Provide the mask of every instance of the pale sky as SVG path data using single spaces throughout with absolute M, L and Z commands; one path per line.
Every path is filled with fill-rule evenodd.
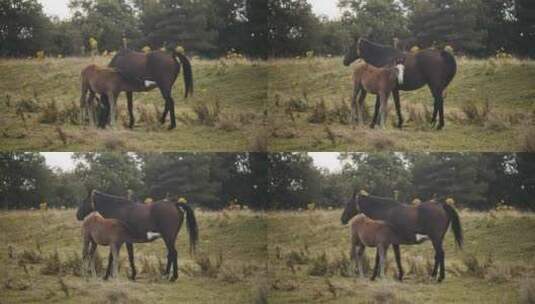
M 60 19 L 64 19 L 70 17 L 70 11 L 68 7 L 69 0 L 39 0 L 37 1 L 43 5 L 43 9 L 46 15 L 59 17 Z
M 321 15 L 325 15 L 329 17 L 331 19 L 333 19 L 340 16 L 340 12 L 338 8 L 337 7 L 338 0 L 308 0 L 308 2 L 312 4 L 314 13 L 319 16 Z
M 38 0 L 43 6 L 45 14 L 52 16 L 56 16 L 62 19 L 67 18 L 71 16 L 68 6 L 69 0 Z M 319 16 L 321 15 L 325 15 L 332 19 L 340 16 L 340 13 L 337 7 L 338 0 L 307 0 L 312 4 L 314 13 Z
M 65 171 L 69 171 L 74 169 L 76 164 L 71 157 L 73 153 L 71 152 L 40 152 L 45 157 L 46 163 L 49 167 L 53 168 L 57 168 L 61 169 Z M 323 152 L 310 152 L 309 155 L 313 158 L 315 166 L 321 168 L 327 169 L 332 172 L 337 172 L 342 169 L 342 165 L 338 159 L 339 153 Z

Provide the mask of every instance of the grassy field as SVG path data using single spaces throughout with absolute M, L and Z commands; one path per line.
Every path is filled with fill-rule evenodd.
M 535 299 L 535 233 L 535 214 L 523 215 L 515 213 L 460 213 L 465 235 L 465 247 L 463 251 L 457 250 L 453 243 L 453 234 L 449 231 L 445 239 L 446 267 L 446 279 L 441 285 L 430 280 L 427 271 L 432 267 L 433 251 L 430 243 L 414 246 L 401 246 L 402 260 L 406 273 L 405 281 L 400 283 L 392 278 L 396 274 L 392 251 L 389 251 L 387 278 L 376 282 L 356 278 L 348 258 L 349 244 L 349 227 L 340 225 L 341 210 L 298 213 L 274 213 L 269 215 L 269 256 L 273 290 L 270 297 L 272 303 L 520 303 L 532 303 Z M 367 248 L 368 261 L 373 261 L 374 249 Z
M 98 130 L 78 125 L 79 77 L 81 69 L 89 63 L 107 64 L 109 57 L 32 60 L 0 59 L 0 139 L 3 150 L 76 151 L 98 150 L 179 151 L 366 151 L 387 150 L 410 151 L 524 151 L 535 149 L 533 124 L 535 116 L 535 62 L 512 59 L 475 60 L 460 58 L 458 75 L 448 90 L 445 103 L 447 120 L 446 130 L 439 132 L 431 129 L 428 121 L 433 102 L 427 87 L 414 92 L 402 92 L 401 98 L 404 116 L 408 121 L 404 130 L 397 130 L 390 124 L 395 121 L 392 108 L 386 130 L 370 130 L 365 127 L 353 128 L 348 125 L 351 69 L 343 66 L 340 58 L 283 59 L 266 62 L 249 61 L 241 59 L 219 60 L 193 60 L 196 95 L 191 99 L 184 101 L 182 77 L 177 82 L 174 89 L 178 122 L 177 130 L 169 131 L 157 123 L 157 116 L 163 109 L 163 101 L 158 91 L 135 95 L 135 112 L 137 123 L 133 131 L 126 129 L 126 104 L 124 95 L 119 99 L 120 126 L 113 130 Z M 367 106 L 372 107 L 371 96 Z
M 351 69 L 342 65 L 341 58 L 314 58 L 301 60 L 287 59 L 273 61 L 270 67 L 269 102 L 273 113 L 274 137 L 271 149 L 277 151 L 297 150 L 314 151 L 318 150 L 345 151 L 369 151 L 384 150 L 409 151 L 525 151 L 534 147 L 529 142 L 533 135 L 533 128 L 535 108 L 535 87 L 532 82 L 535 77 L 535 62 L 510 59 L 475 60 L 462 58 L 458 59 L 458 74 L 447 91 L 445 106 L 447 122 L 445 130 L 438 132 L 432 129 L 429 123 L 433 107 L 432 97 L 427 87 L 413 92 L 401 92 L 402 111 L 407 122 L 404 130 L 398 130 L 391 125 L 398 120 L 394 116 L 393 102 L 389 102 L 390 114 L 386 130 L 371 130 L 366 126 L 353 129 L 348 125 L 351 91 Z M 373 96 L 368 96 L 367 103 L 370 112 L 374 102 Z
M 198 255 L 194 257 L 188 256 L 186 230 L 180 233 L 177 242 L 180 275 L 177 282 L 171 283 L 161 278 L 160 272 L 166 253 L 162 241 L 135 246 L 139 274 L 137 282 L 128 281 L 126 250 L 121 251 L 120 279 L 105 282 L 100 279 L 80 277 L 80 223 L 76 221 L 73 210 L 50 210 L 46 212 L 36 211 L 0 212 L 0 303 L 42 303 L 145 303 L 149 302 L 174 303 L 427 303 L 534 303 L 535 292 L 535 215 L 507 211 L 495 213 L 461 212 L 466 242 L 464 251 L 457 250 L 453 244 L 453 237 L 449 231 L 445 240 L 447 278 L 441 285 L 431 281 L 427 273 L 432 262 L 433 253 L 430 244 L 402 248 L 403 265 L 406 271 L 405 281 L 401 284 L 392 278 L 395 272 L 391 250 L 389 256 L 387 278 L 375 282 L 355 277 L 352 264 L 348 260 L 348 227 L 339 224 L 340 210 L 327 211 L 254 213 L 246 211 L 218 212 L 197 212 L 201 237 Z M 99 248 L 99 257 L 106 258 L 107 248 Z M 372 260 L 373 249 L 367 249 L 368 260 Z M 106 261 L 97 264 L 105 266 Z
M 257 147 L 256 132 L 263 127 L 263 115 L 267 93 L 267 68 L 265 63 L 237 59 L 212 61 L 192 60 L 196 93 L 193 98 L 184 100 L 183 95 L 184 88 L 182 74 L 175 84 L 173 94 L 175 100 L 178 122 L 177 130 L 167 131 L 168 123 L 161 127 L 157 118 L 163 110 L 164 102 L 158 90 L 146 93 L 134 94 L 134 108 L 137 124 L 132 131 L 126 128 L 127 121 L 126 98 L 123 93 L 119 99 L 119 126 L 113 130 L 99 130 L 80 126 L 78 122 L 80 91 L 80 72 L 87 65 L 93 63 L 105 66 L 112 57 L 97 57 L 93 58 L 77 58 L 33 60 L 0 59 L 0 113 L 0 139 L 3 150 L 74 151 L 114 150 L 145 151 L 235 151 L 262 149 Z
M 264 291 L 267 253 L 266 240 L 266 223 L 260 215 L 245 211 L 226 213 L 197 212 L 200 231 L 199 251 L 194 258 L 188 255 L 188 240 L 185 226 L 178 236 L 177 247 L 179 258 L 179 279 L 173 284 L 160 277 L 160 268 L 165 267 L 166 251 L 162 241 L 135 246 L 136 262 L 139 274 L 138 281 L 132 282 L 127 279 L 127 255 L 125 247 L 121 252 L 120 279 L 105 282 L 101 279 L 82 278 L 79 271 L 81 249 L 80 222 L 76 222 L 74 210 L 50 210 L 46 212 L 28 211 L 0 212 L 0 303 L 148 303 L 252 303 Z M 103 258 L 107 256 L 107 248 L 101 247 L 98 255 Z

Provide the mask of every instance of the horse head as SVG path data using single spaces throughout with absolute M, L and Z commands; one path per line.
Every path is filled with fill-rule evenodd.
M 345 225 L 356 215 L 360 213 L 359 202 L 358 204 L 359 196 L 357 190 L 354 190 L 352 197 L 346 202 L 346 205 L 342 214 L 341 219 L 342 224 Z
M 344 57 L 343 63 L 346 67 L 350 65 L 355 61 L 360 58 L 360 54 L 359 47 L 360 49 L 361 38 L 359 38 L 354 40 L 354 41 L 349 48 L 345 56 Z
M 77 219 L 77 220 L 82 221 L 89 214 L 95 210 L 94 200 L 94 196 L 95 190 L 91 190 L 93 191 L 90 191 L 87 197 L 82 201 L 78 207 L 76 215 Z
M 394 62 L 397 73 L 396 72 L 397 80 L 397 81 L 399 85 L 403 85 L 404 81 L 405 61 L 405 57 L 397 57 Z

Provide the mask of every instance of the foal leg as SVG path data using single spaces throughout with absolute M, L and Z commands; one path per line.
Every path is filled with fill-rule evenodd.
M 129 128 L 132 129 L 135 123 L 135 119 L 133 113 L 133 93 L 131 92 L 126 92 L 127 100 L 127 104 L 129 116 Z
M 380 95 L 380 127 L 384 129 L 386 125 L 387 115 L 387 105 L 389 97 L 389 93 L 383 93 L 381 94 Z
M 82 263 L 81 268 L 82 266 L 82 276 L 86 276 L 89 264 L 88 266 L 89 261 L 90 263 L 89 256 L 89 244 L 90 246 L 89 238 L 88 240 L 85 236 L 83 240 L 82 257 Z
M 356 121 L 355 121 L 357 109 L 357 99 L 360 89 L 360 85 L 354 85 L 352 100 L 351 105 L 351 124 L 354 127 Z M 359 111 L 359 123 L 361 123 L 360 116 L 361 115 Z
M 115 92 L 110 92 L 108 93 L 109 107 L 110 111 L 109 112 L 109 117 L 110 127 L 115 127 L 117 118 L 116 115 L 116 106 L 117 94 L 113 93 Z
M 91 241 L 90 244 L 89 254 L 90 258 L 89 263 L 91 273 L 93 277 L 96 277 L 97 275 L 95 265 L 95 261 L 96 257 L 95 255 L 97 247 L 97 244 L 93 241 Z
M 404 273 L 401 262 L 400 249 L 399 245 L 393 245 L 394 255 L 395 253 L 395 258 L 398 269 L 398 280 L 401 281 L 403 280 Z
M 366 246 L 360 245 L 357 254 L 357 259 L 359 274 L 360 278 L 364 278 L 365 277 L 364 273 L 363 264 L 363 260 Z
M 385 277 L 385 266 L 387 254 L 388 245 L 379 245 L 378 248 L 379 257 L 380 277 L 383 278 Z
M 131 243 L 126 243 L 126 246 L 128 254 L 129 261 L 132 273 L 131 276 L 131 280 L 135 281 L 137 273 L 135 265 L 134 257 L 133 244 Z
M 112 264 L 113 266 L 112 276 L 115 280 L 118 276 L 118 272 L 119 254 L 120 248 L 122 244 L 112 244 L 111 247 L 111 252 L 113 256 L 113 262 Z
M 398 118 L 398 128 L 401 129 L 402 129 L 404 121 L 402 114 L 400 100 L 399 90 L 395 89 L 393 92 L 393 96 L 396 110 Z
M 377 123 L 378 118 L 381 104 L 380 97 L 381 96 L 377 95 L 376 100 L 375 106 L 373 119 L 370 127 L 373 129 L 374 129 Z

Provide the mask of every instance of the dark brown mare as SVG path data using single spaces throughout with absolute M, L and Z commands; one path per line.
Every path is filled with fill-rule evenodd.
M 432 277 L 436 278 L 438 273 L 438 281 L 441 282 L 445 277 L 445 254 L 443 248 L 443 239 L 451 223 L 451 225 L 457 246 L 462 249 L 463 243 L 463 234 L 460 219 L 456 210 L 448 204 L 440 202 L 425 202 L 417 206 L 411 206 L 403 204 L 391 199 L 372 196 L 365 194 L 354 192 L 353 196 L 347 203 L 342 216 L 342 221 L 350 219 L 358 213 L 362 213 L 374 220 L 381 220 L 391 225 L 398 234 L 401 244 L 418 244 L 418 239 L 417 235 L 425 235 L 431 240 L 435 253 L 435 262 L 433 270 Z
M 398 117 L 398 127 L 402 128 L 404 122 L 401 110 L 399 91 L 411 91 L 419 89 L 428 84 L 434 99 L 434 108 L 432 122 L 435 125 L 439 116 L 438 130 L 442 129 L 445 125 L 444 118 L 444 100 L 443 93 L 455 76 L 457 71 L 457 64 L 454 56 L 447 52 L 442 50 L 427 49 L 414 53 L 407 53 L 391 47 L 371 42 L 361 37 L 351 46 L 343 61 L 344 65 L 348 66 L 357 59 L 361 58 L 368 63 L 377 67 L 393 66 L 395 58 L 404 58 L 405 72 L 403 84 L 398 85 L 393 94 L 396 110 Z M 380 104 L 379 98 L 377 98 L 372 126 L 373 127 L 377 121 Z M 359 104 L 363 104 L 367 94 L 364 90 L 359 99 Z
M 170 113 L 171 124 L 169 129 L 176 129 L 175 103 L 172 97 L 172 88 L 180 72 L 182 63 L 184 71 L 185 98 L 193 94 L 193 76 L 191 64 L 187 57 L 180 53 L 175 51 L 171 54 L 161 51 L 153 51 L 148 53 L 138 52 L 123 48 L 112 59 L 109 66 L 117 70 L 127 81 L 132 82 L 134 87 L 147 86 L 145 81 L 155 82 L 161 93 L 165 101 L 165 109 L 160 123 L 164 124 L 168 113 Z M 133 107 L 133 93 L 130 91 L 126 93 L 130 123 L 128 127 L 133 128 L 134 124 Z
M 93 189 L 88 198 L 82 202 L 77 211 L 77 219 L 81 221 L 92 212 L 97 211 L 105 218 L 116 219 L 126 224 L 130 233 L 132 238 L 136 240 L 147 240 L 142 242 L 148 242 L 154 240 L 154 235 L 159 234 L 163 239 L 168 250 L 166 271 L 163 275 L 169 275 L 172 266 L 173 272 L 170 280 L 175 281 L 178 277 L 178 257 L 175 245 L 176 238 L 181 227 L 185 216 L 189 235 L 190 243 L 190 252 L 194 252 L 198 239 L 198 228 L 194 212 L 191 207 L 186 204 L 168 201 L 159 201 L 149 205 L 141 203 L 133 202 L 125 198 L 102 193 Z M 132 279 L 135 280 L 136 272 L 133 253 L 133 247 L 132 243 L 126 243 L 130 265 L 132 269 Z M 113 257 L 110 254 L 110 265 Z M 108 265 L 108 275 L 110 270 Z

